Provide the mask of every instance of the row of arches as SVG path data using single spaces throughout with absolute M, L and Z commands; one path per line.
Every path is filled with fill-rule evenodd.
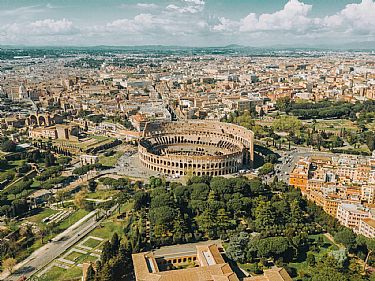
M 146 153 L 145 154 L 141 153 L 140 155 L 140 159 L 143 165 L 149 169 L 158 172 L 171 175 L 173 174 L 186 175 L 188 171 L 192 171 L 193 175 L 202 176 L 206 175 L 211 176 L 218 176 L 237 172 L 242 166 L 242 154 L 237 154 L 234 158 L 228 159 L 222 161 L 209 162 L 209 160 L 199 162 L 185 161 L 181 160 L 177 161 L 162 159 L 158 158 Z
M 239 171 L 239 167 L 228 167 L 230 168 L 214 170 L 206 171 L 192 170 L 192 175 L 197 176 L 220 176 L 228 174 L 235 173 Z M 183 170 L 179 169 L 174 169 L 157 166 L 152 165 L 146 162 L 142 162 L 144 166 L 153 171 L 165 174 L 172 175 L 177 175 L 177 174 L 181 176 L 183 175 L 187 175 L 190 170 L 188 169 Z
M 219 169 L 226 168 L 234 166 L 242 165 L 242 154 L 235 155 L 231 158 L 220 161 L 211 162 L 207 161 L 197 162 L 188 162 L 181 160 L 177 161 L 162 159 L 155 157 L 149 154 L 145 154 L 141 153 L 140 158 L 145 162 L 152 164 L 170 167 L 174 167 L 184 169 Z

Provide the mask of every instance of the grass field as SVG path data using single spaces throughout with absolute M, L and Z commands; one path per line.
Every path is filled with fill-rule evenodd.
M 322 130 L 334 132 L 340 131 L 343 128 L 348 131 L 356 131 L 359 129 L 358 128 L 352 121 L 344 119 L 337 119 L 333 120 L 317 120 L 315 127 L 318 130 Z M 312 124 L 311 122 L 310 125 Z
M 117 151 L 111 156 L 107 156 L 101 155 L 99 158 L 99 164 L 100 162 L 103 166 L 107 166 L 111 167 L 115 166 L 118 160 L 124 153 L 119 151 Z
M 43 219 L 48 217 L 58 212 L 57 210 L 53 210 L 49 208 L 45 208 L 47 209 L 44 209 L 40 212 L 34 215 L 27 218 L 27 220 L 34 223 L 41 224 Z
M 87 194 L 87 198 L 92 199 L 99 199 L 103 200 L 107 199 L 112 196 L 113 196 L 121 191 L 115 190 L 98 190 L 93 193 L 89 193 Z
M 81 245 L 92 248 L 96 248 L 98 246 L 103 242 L 95 239 L 90 238 Z
M 81 264 L 85 262 L 87 262 L 85 263 L 91 262 L 95 263 L 98 259 L 98 257 L 92 256 L 89 254 L 82 254 L 84 255 L 80 254 L 82 255 L 75 261 L 80 264 Z
M 61 281 L 65 281 L 70 280 L 68 281 L 77 280 L 81 280 L 82 276 L 82 272 L 81 268 L 77 267 L 73 267 L 68 269 L 64 269 L 54 266 L 45 274 L 40 278 L 40 280 L 47 281 L 54 281 L 58 280 Z
M 78 210 L 72 214 L 66 219 L 60 223 L 59 223 L 57 227 L 59 231 L 62 231 L 66 229 L 81 219 L 89 213 L 88 211 L 81 209 Z
M 82 257 L 82 253 L 76 252 L 77 251 L 73 251 L 68 255 L 63 258 L 71 261 L 76 261 L 81 255 Z
M 91 232 L 89 236 L 93 236 L 108 240 L 110 240 L 112 236 L 115 232 L 119 234 L 120 236 L 123 232 L 123 226 L 124 226 L 122 222 L 109 220 L 100 224 L 100 227 L 98 227 Z

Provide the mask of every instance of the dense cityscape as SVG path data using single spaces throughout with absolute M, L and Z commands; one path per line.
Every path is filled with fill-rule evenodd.
M 362 281 L 375 281 L 375 0 L 307 1 L 167 0 L 138 2 L 133 0 L 84 1 L 35 0 L 32 5 L 22 0 L 0 2 L 0 280 L 11 281 Z
M 4 49 L 1 73 L 1 236 L 2 277 L 6 280 L 79 280 L 134 280 L 146 280 L 176 278 L 198 281 L 205 274 L 231 280 L 365 280 L 371 280 L 375 231 L 375 156 L 372 152 L 375 147 L 374 123 L 375 65 L 372 52 L 343 52 L 296 50 L 285 52 L 261 50 L 255 51 L 235 46 L 225 48 L 200 50 L 198 54 L 192 49 L 146 52 L 123 49 L 38 49 Z

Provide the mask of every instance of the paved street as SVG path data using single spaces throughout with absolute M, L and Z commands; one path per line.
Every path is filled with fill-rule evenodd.
M 313 150 L 306 148 L 298 148 L 290 151 L 274 151 L 281 155 L 281 158 L 278 160 L 282 162 L 275 165 L 276 174 L 280 180 L 287 182 L 289 181 L 289 176 L 293 169 L 297 161 L 302 158 L 314 155 L 327 156 L 331 156 L 335 154 L 328 152 L 321 152 Z

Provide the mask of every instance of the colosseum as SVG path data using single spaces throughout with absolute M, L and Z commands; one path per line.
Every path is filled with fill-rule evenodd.
M 243 127 L 237 125 L 212 121 L 191 121 L 163 122 L 151 122 L 146 124 L 143 134 L 138 147 L 140 161 L 144 166 L 153 171 L 168 175 L 185 175 L 188 173 L 199 176 L 216 176 L 234 173 L 238 172 L 240 169 L 252 167 L 254 158 L 253 145 L 254 136 L 253 132 Z

